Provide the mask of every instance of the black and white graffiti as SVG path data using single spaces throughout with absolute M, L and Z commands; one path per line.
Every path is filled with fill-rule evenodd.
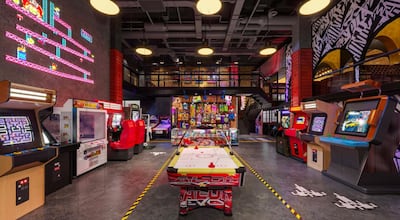
M 312 33 L 313 65 L 313 69 L 330 50 L 343 48 L 347 50 L 352 54 L 354 62 L 358 62 L 362 60 L 366 52 L 367 43 L 373 38 L 383 25 L 400 15 L 400 0 L 387 0 L 383 1 L 379 0 L 342 0 L 324 15 L 317 20 L 312 24 Z
M 338 201 L 334 203 L 337 207 L 350 209 L 367 210 L 371 210 L 377 208 L 378 206 L 372 203 L 363 203 L 357 200 L 354 201 L 344 196 L 334 193 L 334 194 L 338 200 Z
M 293 52 L 292 48 L 292 44 L 289 44 L 286 49 L 285 53 L 286 61 L 286 74 L 285 91 L 285 102 L 288 102 L 289 100 L 289 92 L 291 79 L 292 69 L 292 58 L 291 56 Z
M 293 195 L 305 197 L 320 197 L 328 195 L 324 192 L 316 192 L 312 190 L 309 190 L 303 187 L 304 186 L 300 186 L 296 184 L 295 185 L 296 189 L 295 192 L 291 192 L 292 194 Z

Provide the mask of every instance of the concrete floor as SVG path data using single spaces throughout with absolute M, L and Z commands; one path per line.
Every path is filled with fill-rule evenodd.
M 322 175 L 319 171 L 309 168 L 303 163 L 276 153 L 274 142 L 244 141 L 233 149 L 260 175 L 259 179 L 247 168 L 244 187 L 233 188 L 233 216 L 224 216 L 223 212 L 214 209 L 206 208 L 197 209 L 191 212 L 186 216 L 179 216 L 179 192 L 178 187 L 170 186 L 164 169 L 127 219 L 148 220 L 168 220 L 183 219 L 187 220 L 222 219 L 238 220 L 285 219 L 297 219 L 290 211 L 296 211 L 302 219 L 322 220 L 335 219 L 369 220 L 376 219 L 394 220 L 400 219 L 400 195 L 366 195 Z M 155 149 L 145 150 L 128 161 L 111 161 L 100 167 L 73 180 L 73 183 L 47 196 L 45 205 L 24 216 L 21 220 L 89 220 L 114 220 L 121 219 L 126 213 L 173 152 L 175 148 L 168 143 L 157 142 Z M 340 208 L 335 205 L 337 201 L 334 192 L 355 201 L 357 200 L 363 203 L 373 203 L 378 207 L 371 210 L 355 210 Z M 316 192 L 324 192 L 327 196 L 317 197 L 302 197 L 291 194 L 296 191 L 295 184 Z M 260 180 L 264 180 L 276 190 L 276 196 Z M 291 209 L 286 207 L 280 200 L 284 200 L 290 205 Z

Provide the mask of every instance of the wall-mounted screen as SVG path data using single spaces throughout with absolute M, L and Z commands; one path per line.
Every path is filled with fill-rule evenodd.
M 0 110 L 0 154 L 11 153 L 11 152 L 34 148 L 42 146 L 41 135 L 40 137 L 37 122 L 36 115 L 34 111 L 22 110 Z
M 325 126 L 327 118 L 327 114 L 325 113 L 316 113 L 318 114 L 313 114 L 312 117 L 310 126 L 310 130 L 309 133 L 317 135 L 322 135 L 324 131 Z

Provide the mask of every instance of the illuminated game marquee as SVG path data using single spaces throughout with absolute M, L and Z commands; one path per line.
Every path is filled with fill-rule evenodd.
M 91 51 L 76 39 L 73 38 L 72 31 L 72 27 L 66 21 L 62 20 L 60 8 L 55 5 L 52 1 L 42 0 L 40 5 L 36 0 L 5 0 L 6 5 L 10 7 L 16 11 L 16 21 L 15 30 L 9 30 L 5 31 L 5 37 L 15 43 L 16 55 L 6 54 L 5 59 L 10 62 L 35 70 L 56 76 L 87 83 L 94 84 L 94 80 L 90 78 L 92 73 L 88 69 L 94 66 L 94 56 Z M 82 28 L 80 30 L 80 41 L 84 41 L 91 46 L 93 40 L 92 35 Z

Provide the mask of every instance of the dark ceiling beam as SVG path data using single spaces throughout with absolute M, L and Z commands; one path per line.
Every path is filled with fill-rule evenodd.
M 243 7 L 245 0 L 237 0 L 234 7 L 233 11 L 228 28 L 227 33 L 226 31 L 226 36 L 223 48 L 222 49 L 223 51 L 227 51 L 228 49 L 232 34 L 236 28 L 240 15 L 240 13 Z
M 180 39 L 183 38 L 196 38 L 196 34 L 193 32 L 164 32 L 160 31 L 162 32 L 146 32 L 146 39 L 154 39 L 175 38 Z M 143 37 L 143 33 L 139 32 L 137 32 L 123 31 L 121 35 L 123 39 L 142 39 Z M 215 31 L 213 32 L 207 33 L 207 37 L 209 37 L 213 39 L 226 39 L 226 33 L 222 31 L 217 32 Z M 261 36 L 257 36 L 253 35 L 243 36 L 239 33 L 234 33 L 230 35 L 230 39 L 252 38 L 257 37 L 263 37 Z M 273 36 L 280 37 L 289 37 L 293 36 L 290 34 L 284 34 L 286 35 L 275 35 Z

